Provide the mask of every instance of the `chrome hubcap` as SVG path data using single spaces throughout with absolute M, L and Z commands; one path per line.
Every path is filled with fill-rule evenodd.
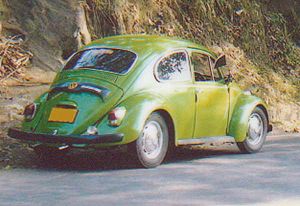
M 248 133 L 248 142 L 253 145 L 254 145 L 258 144 L 261 140 L 263 136 L 264 128 L 262 119 L 259 114 L 255 113 L 254 113 L 250 116 L 249 120 Z
M 161 127 L 158 123 L 154 121 L 149 121 L 145 126 L 143 130 L 142 138 L 142 151 L 145 156 L 150 159 L 154 159 L 155 158 L 159 155 L 162 148 L 163 134 Z

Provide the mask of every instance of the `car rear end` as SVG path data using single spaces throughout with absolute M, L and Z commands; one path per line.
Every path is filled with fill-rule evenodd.
M 122 87 L 117 82 L 118 76 L 124 76 L 134 67 L 137 60 L 137 55 L 130 51 L 120 49 L 106 48 L 101 47 L 97 48 L 88 48 L 81 51 L 72 56 L 61 72 L 57 76 L 49 90 L 32 104 L 27 106 L 24 112 L 25 119 L 20 129 L 13 128 L 9 130 L 9 136 L 29 142 L 32 144 L 45 144 L 51 146 L 60 146 L 65 145 L 77 147 L 82 147 L 96 145 L 115 145 L 122 144 L 123 140 L 124 134 L 120 133 L 107 133 L 99 130 L 99 124 L 104 121 L 112 127 L 116 127 L 124 116 L 124 109 L 115 107 L 124 94 Z

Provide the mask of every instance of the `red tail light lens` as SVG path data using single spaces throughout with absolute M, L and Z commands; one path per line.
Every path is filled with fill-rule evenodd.
M 124 107 L 117 107 L 108 114 L 108 121 L 110 126 L 115 126 L 113 127 L 121 126 L 119 125 L 123 122 L 122 121 L 126 114 L 126 108 Z
M 34 118 L 36 111 L 36 106 L 37 108 L 36 104 L 32 103 L 32 104 L 27 105 L 24 110 L 23 114 L 25 118 L 25 120 L 32 120 Z

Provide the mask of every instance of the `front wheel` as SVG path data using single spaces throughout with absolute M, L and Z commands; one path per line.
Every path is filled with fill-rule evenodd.
M 246 153 L 254 153 L 260 151 L 265 141 L 267 133 L 268 127 L 267 129 L 268 121 L 266 115 L 262 109 L 258 107 L 256 107 L 251 114 L 248 121 L 248 130 L 246 139 L 242 142 L 237 143 L 238 146 L 241 152 Z
M 131 146 L 132 147 L 131 152 L 133 152 L 136 156 L 139 163 L 146 168 L 152 168 L 157 166 L 161 164 L 165 157 L 167 152 L 169 139 L 169 135 L 168 128 L 165 121 L 162 116 L 157 113 L 153 113 L 147 120 L 139 137 Z

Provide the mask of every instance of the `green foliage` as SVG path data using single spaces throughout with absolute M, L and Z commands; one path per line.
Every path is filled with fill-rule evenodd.
M 267 16 L 269 16 L 270 20 L 271 23 L 276 24 L 283 25 L 281 24 L 286 24 L 286 20 L 285 19 L 281 13 L 271 13 Z

